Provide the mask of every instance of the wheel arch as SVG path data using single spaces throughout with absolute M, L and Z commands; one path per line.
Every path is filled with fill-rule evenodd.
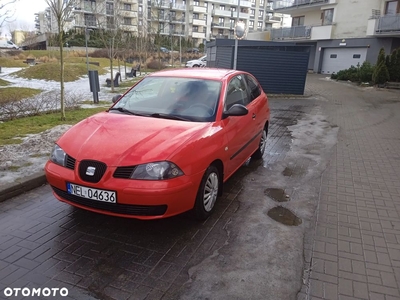
M 222 160 L 218 159 L 216 159 L 209 165 L 212 165 L 216 167 L 219 173 L 219 181 L 218 196 L 222 196 L 223 192 L 223 186 L 224 170 L 224 166 Z

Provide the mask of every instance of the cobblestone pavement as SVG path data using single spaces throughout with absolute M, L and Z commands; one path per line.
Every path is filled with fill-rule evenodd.
M 371 88 L 360 88 L 342 83 L 330 82 L 318 75 L 309 75 L 307 81 L 307 92 L 316 95 L 323 102 L 322 106 L 330 122 L 339 126 L 338 142 L 334 149 L 328 168 L 324 171 L 321 181 L 315 231 L 309 233 L 305 248 L 306 267 L 302 292 L 298 294 L 298 299 L 358 299 L 385 300 L 400 299 L 400 140 L 400 93 L 394 91 L 378 90 Z

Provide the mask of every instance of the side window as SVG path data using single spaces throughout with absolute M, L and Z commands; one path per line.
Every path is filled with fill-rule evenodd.
M 232 78 L 228 85 L 224 108 L 226 112 L 229 108 L 235 104 L 241 104 L 246 106 L 248 103 L 248 97 L 246 89 L 246 86 L 243 75 L 237 75 L 236 77 Z
M 256 82 L 254 78 L 248 75 L 246 75 L 247 83 L 250 94 L 250 102 L 257 98 L 261 94 L 261 90 L 258 83 Z

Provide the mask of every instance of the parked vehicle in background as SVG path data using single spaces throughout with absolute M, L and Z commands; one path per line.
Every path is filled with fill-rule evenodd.
M 185 52 L 190 53 L 196 53 L 196 54 L 200 52 L 201 51 L 197 48 L 190 48 Z
M 160 51 L 164 53 L 169 53 L 170 51 L 170 50 L 164 47 L 160 47 Z
M 0 49 L 14 49 L 18 50 L 19 48 L 19 46 L 18 46 L 11 41 L 9 41 L 5 39 L 0 39 Z
M 191 210 L 198 219 L 204 220 L 213 212 L 217 197 L 222 195 L 223 184 L 249 159 L 262 159 L 265 151 L 270 113 L 267 96 L 254 76 L 244 71 L 221 69 L 200 69 L 195 72 L 186 68 L 156 72 L 145 77 L 123 95 L 113 97 L 113 106 L 107 110 L 86 119 L 69 129 L 55 144 L 50 158 L 45 167 L 47 179 L 57 199 L 80 208 L 107 215 L 148 220 L 169 217 Z
M 207 60 L 207 56 L 206 55 L 199 58 L 200 59 L 191 60 L 187 62 L 186 63 L 186 67 L 191 67 L 189 68 L 196 67 L 206 67 Z

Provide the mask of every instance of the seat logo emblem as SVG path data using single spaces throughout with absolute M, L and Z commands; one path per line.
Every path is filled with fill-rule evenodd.
M 94 176 L 96 168 L 91 166 L 89 166 L 86 171 L 86 175 L 90 176 Z

